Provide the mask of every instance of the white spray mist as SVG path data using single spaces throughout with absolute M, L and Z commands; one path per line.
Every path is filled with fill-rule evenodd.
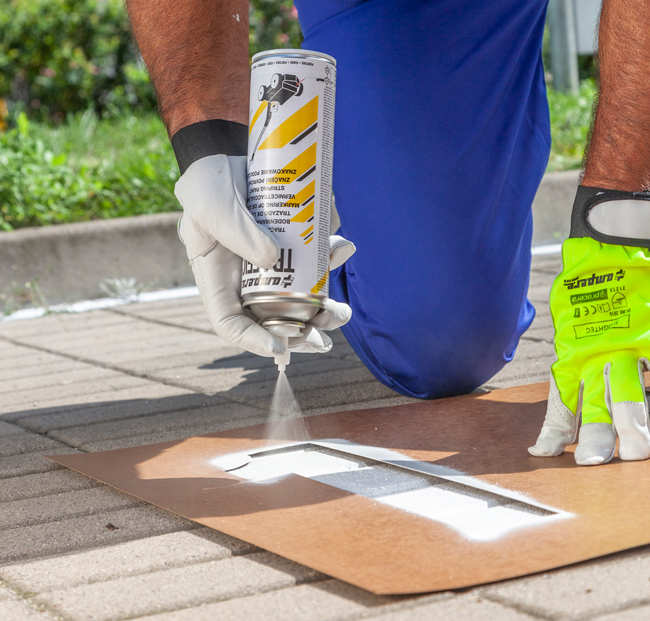
M 300 408 L 295 398 L 285 372 L 280 370 L 272 402 L 267 434 L 268 439 L 287 441 L 304 441 L 309 439 L 306 425 Z

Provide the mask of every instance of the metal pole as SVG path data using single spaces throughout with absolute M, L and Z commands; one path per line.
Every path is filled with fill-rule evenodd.
M 550 0 L 549 2 L 547 18 L 550 32 L 551 70 L 553 77 L 553 85 L 555 89 L 561 91 L 578 92 L 579 87 L 577 55 L 577 43 L 574 0 Z

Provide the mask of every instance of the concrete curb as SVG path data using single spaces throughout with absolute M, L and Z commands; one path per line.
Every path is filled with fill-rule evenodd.
M 194 281 L 185 250 L 177 235 L 178 212 L 61 225 L 41 228 L 32 228 L 0 233 L 0 294 L 19 297 L 26 284 L 37 280 L 44 297 L 51 304 L 106 296 L 99 286 L 106 279 L 135 278 L 141 286 L 166 288 L 193 285 Z
M 166 288 L 193 285 L 194 281 L 184 248 L 177 236 L 176 229 L 179 212 L 26 229 L 0 234 L 0 295 L 19 297 L 26 283 L 37 281 L 49 305 L 107 296 L 100 288 L 100 283 L 108 279 L 134 278 L 140 286 Z M 578 181 L 578 171 L 548 173 L 543 179 L 533 205 L 534 227 L 533 245 L 557 243 L 568 237 L 570 211 Z

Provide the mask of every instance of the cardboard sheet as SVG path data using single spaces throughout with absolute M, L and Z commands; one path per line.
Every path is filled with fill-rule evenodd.
M 589 468 L 575 466 L 571 446 L 563 456 L 550 459 L 531 457 L 526 450 L 536 439 L 544 417 L 548 384 L 536 384 L 486 393 L 379 409 L 325 414 L 307 418 L 311 445 L 285 448 L 281 439 L 268 442 L 265 424 L 176 441 L 99 453 L 51 456 L 54 461 L 163 508 L 378 594 L 407 594 L 461 588 L 542 571 L 650 543 L 647 515 L 650 510 L 650 462 L 621 462 L 617 457 L 609 465 Z

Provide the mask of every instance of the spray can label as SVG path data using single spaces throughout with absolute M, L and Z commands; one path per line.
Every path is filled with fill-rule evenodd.
M 251 71 L 251 92 L 249 122 L 248 165 L 248 209 L 255 219 L 273 232 L 281 248 L 279 261 L 271 269 L 263 270 L 244 260 L 241 295 L 272 292 L 309 294 L 327 296 L 329 287 L 329 243 L 332 193 L 331 189 L 336 67 L 333 61 L 322 55 L 301 50 L 280 50 L 274 55 L 258 54 L 253 60 Z

